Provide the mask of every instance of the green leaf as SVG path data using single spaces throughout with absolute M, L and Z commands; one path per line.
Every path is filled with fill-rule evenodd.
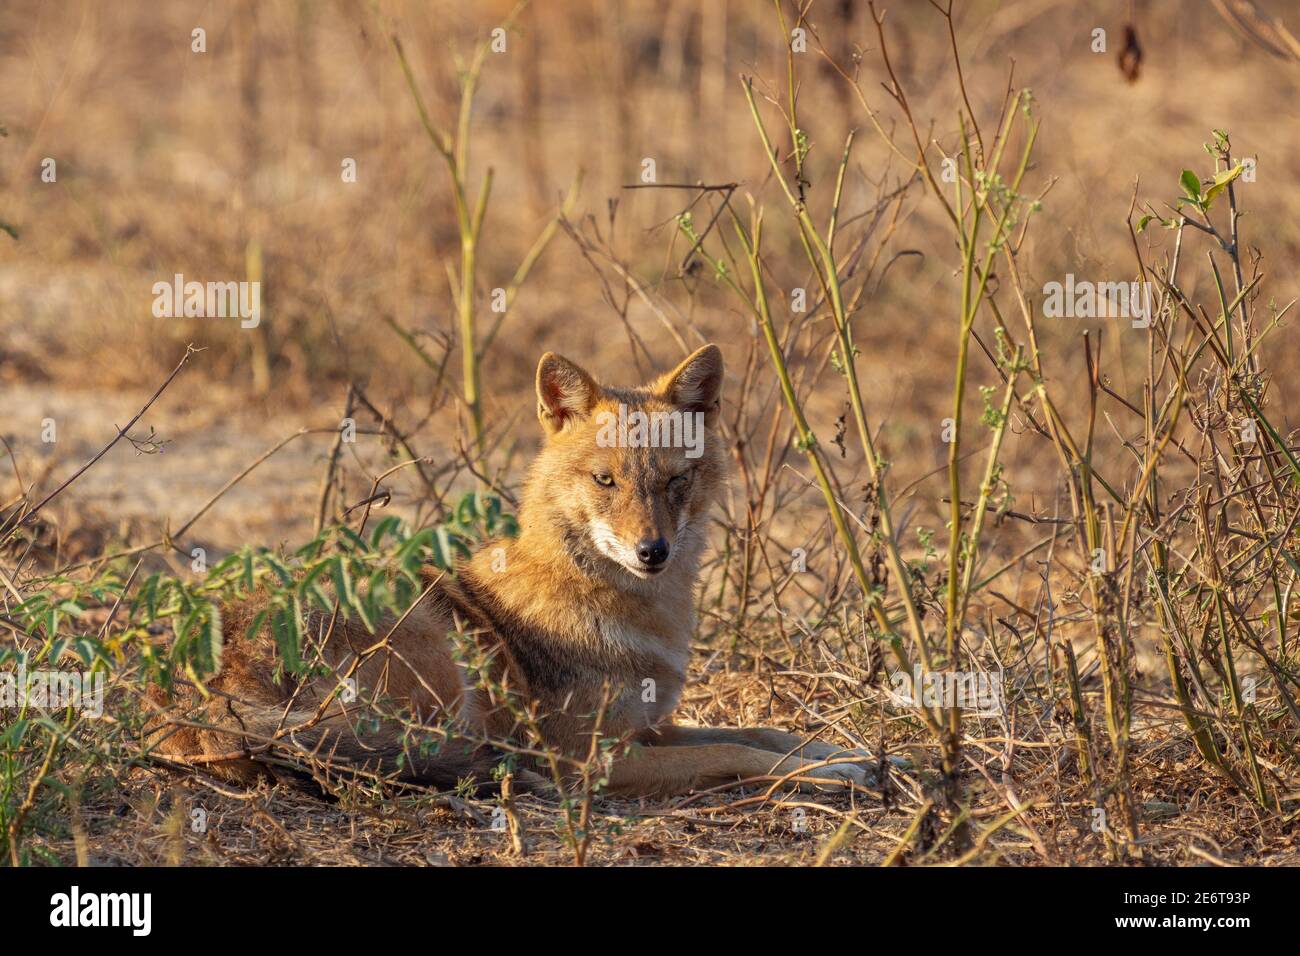
M 328 612 L 332 612 L 334 604 L 333 600 L 326 590 L 318 583 L 314 583 L 309 590 L 307 597 L 312 601 L 323 611 Z
M 272 622 L 272 634 L 286 668 L 292 672 L 297 672 L 301 667 L 300 651 L 301 645 L 300 606 L 295 600 L 294 607 L 280 605 L 275 612 Z
M 71 642 L 70 648 L 83 663 L 88 666 L 92 664 L 96 657 L 100 656 L 101 645 L 87 637 L 81 637 Z
M 1199 204 L 1201 200 L 1199 179 L 1193 171 L 1184 169 L 1181 174 L 1180 181 L 1185 194 L 1190 200 Z
M 262 562 L 273 571 L 280 580 L 281 585 L 286 588 L 293 587 L 293 574 L 290 568 L 268 552 L 262 555 Z
M 436 528 L 432 543 L 433 547 L 433 564 L 441 570 L 450 570 L 452 560 L 451 551 L 452 547 L 449 532 L 445 526 L 440 526 Z
M 262 608 L 255 616 L 252 622 L 246 630 L 245 637 L 250 640 L 254 639 L 257 636 L 265 622 L 270 612 L 269 608 Z
M 350 613 L 356 607 L 357 599 L 352 579 L 346 561 L 341 556 L 333 562 L 332 576 L 334 581 L 336 593 L 345 611 Z
M 310 570 L 306 576 L 301 579 L 297 587 L 297 591 L 300 597 L 304 597 L 315 588 L 318 588 L 317 579 L 328 572 L 330 569 L 330 561 L 324 561 L 317 564 Z
M 419 568 L 424 562 L 424 550 L 430 547 L 434 532 L 433 528 L 426 528 L 406 540 L 396 555 L 396 561 L 406 574 L 418 574 Z
M 377 525 L 372 533 L 370 545 L 372 550 L 376 550 L 380 548 L 385 536 L 390 534 L 396 538 L 400 520 L 397 516 L 389 515 Z
M 354 591 L 352 607 L 368 632 L 374 633 L 377 626 L 376 622 L 378 617 L 371 605 L 372 596 L 367 588 L 363 594 Z
M 0 735 L 0 748 L 9 751 L 16 750 L 22 743 L 31 724 L 28 719 L 15 719 L 10 724 Z
M 206 644 L 205 648 L 207 660 L 211 662 L 212 672 L 219 670 L 221 665 L 223 646 L 223 631 L 222 618 L 219 606 L 213 603 L 208 603 L 207 617 L 205 631 Z
M 1216 175 L 1203 198 L 1203 204 L 1207 209 L 1216 197 L 1223 192 L 1229 184 L 1239 177 L 1245 169 L 1245 164 L 1238 164 L 1230 170 L 1226 170 Z
M 143 589 L 144 604 L 147 612 L 148 623 L 156 620 L 158 603 L 157 596 L 160 577 L 157 573 L 148 578 Z
M 367 543 L 357 533 L 347 526 L 340 526 L 338 530 L 340 538 L 344 539 L 351 544 L 353 550 L 359 551 L 364 553 L 369 550 Z
M 465 528 L 473 525 L 475 521 L 475 494 L 471 492 L 466 494 L 458 503 L 456 510 L 456 522 Z
M 485 527 L 489 534 L 492 533 L 501 515 L 502 509 L 500 499 L 494 496 L 489 496 L 484 499 L 482 511 L 483 511 Z

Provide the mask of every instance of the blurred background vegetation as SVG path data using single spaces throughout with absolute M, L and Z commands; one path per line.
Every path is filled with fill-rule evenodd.
M 439 376 L 402 335 L 410 336 L 459 394 L 460 344 L 450 278 L 461 257 L 449 176 L 423 129 L 389 37 L 399 36 L 434 124 L 455 128 L 459 69 L 513 9 L 508 2 L 37 3 L 17 0 L 0 14 L 0 210 L 21 238 L 0 237 L 0 393 L 9 438 L 24 457 L 57 474 L 101 445 L 173 367 L 188 342 L 205 349 L 147 420 L 169 442 L 161 456 L 118 447 L 59 503 L 99 511 L 108 524 L 189 510 L 288 429 L 337 422 L 347 381 L 363 384 L 372 403 L 447 452 L 468 428 L 463 407 L 438 395 Z M 756 75 L 759 94 L 783 82 L 785 49 L 771 4 L 736 0 L 606 3 L 550 0 L 523 9 L 501 52 L 486 55 L 473 112 L 467 174 L 472 194 L 489 168 L 494 179 L 479 248 L 476 288 L 480 345 L 492 326 L 491 290 L 504 287 L 581 172 L 584 180 L 565 219 L 591 249 L 560 228 L 482 355 L 483 412 L 495 470 L 514 480 L 538 436 L 532 424 L 532 371 L 542 350 L 564 352 L 607 380 L 625 382 L 677 361 L 685 344 L 719 340 L 730 366 L 732 404 L 760 339 L 754 324 L 706 271 L 679 269 L 686 248 L 672 221 L 692 194 L 664 189 L 628 190 L 652 157 L 660 183 L 729 183 L 765 202 L 781 201 L 744 102 L 740 75 Z M 1258 158 L 1258 182 L 1243 186 L 1245 243 L 1281 265 L 1296 259 L 1300 200 L 1286 187 L 1300 170 L 1300 128 L 1293 122 L 1300 72 L 1207 4 L 976 0 L 954 11 L 971 109 L 993 123 L 1010 79 L 1032 90 L 1042 122 L 1030 188 L 1048 191 L 1021 258 L 1032 289 L 1074 275 L 1116 281 L 1135 278 L 1126 217 L 1137 180 L 1145 198 L 1177 196 L 1174 170 L 1212 165 L 1201 149 L 1211 127 L 1229 127 L 1237 155 Z M 889 244 L 853 319 L 869 406 L 899 487 L 942 466 L 960 260 L 937 205 L 914 184 L 888 212 Z M 809 202 L 825 216 L 846 131 L 862 129 L 845 185 L 844 216 L 866 216 L 906 184 L 910 170 L 871 130 L 864 109 L 827 57 L 853 75 L 896 139 L 900 132 L 866 5 L 847 1 L 813 5 L 798 97 L 811 149 L 805 165 Z M 954 152 L 960 98 L 945 21 L 928 2 L 889 4 L 886 21 L 896 73 L 941 151 Z M 202 527 L 223 547 L 307 531 L 327 437 L 269 463 L 248 491 L 237 488 Z M 233 321 L 154 318 L 151 285 L 177 274 L 200 281 L 263 277 L 263 324 L 248 332 Z M 1082 379 L 1081 330 L 1101 328 L 1111 386 L 1131 397 L 1146 363 L 1139 335 L 1108 319 L 1044 321 L 1039 342 L 1051 375 Z M 796 235 L 786 222 L 767 231 L 772 286 L 786 295 L 808 281 Z M 791 363 L 816 378 L 832 330 L 816 316 L 791 344 Z M 838 378 L 808 397 L 812 429 L 828 442 L 846 406 Z M 1271 341 L 1274 391 L 1284 435 L 1294 337 L 1285 327 Z M 1037 452 L 1009 435 L 1006 458 L 1024 493 L 1033 493 Z M 1131 22 L 1143 52 L 1135 83 L 1117 62 Z M 1283 303 L 1295 295 L 1295 277 L 1266 263 L 1270 294 Z M 38 441 L 46 416 L 60 423 L 58 444 Z M 1171 235 L 1155 228 L 1144 235 L 1158 254 Z M 57 160 L 57 182 L 41 182 L 43 158 Z M 206 53 L 192 52 L 194 29 L 206 31 Z M 341 178 L 344 159 L 356 160 L 356 183 Z M 1106 30 L 1106 53 L 1093 53 L 1095 29 Z M 992 380 L 986 361 L 971 371 L 978 384 Z M 858 468 L 861 452 L 850 444 L 844 466 Z M 775 302 L 778 323 L 790 320 L 789 302 Z M 4 475 L 4 500 L 16 493 L 15 476 Z

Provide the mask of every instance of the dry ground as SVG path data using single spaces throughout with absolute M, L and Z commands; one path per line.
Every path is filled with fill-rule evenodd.
M 571 864 L 574 857 L 555 801 L 543 794 L 516 795 L 512 807 L 522 827 L 524 852 L 520 854 L 507 831 L 492 825 L 496 799 L 409 795 L 376 801 L 362 794 L 325 799 L 311 787 L 287 783 L 240 791 L 205 776 L 138 770 L 98 797 L 85 797 L 64 839 L 43 842 L 64 861 L 113 866 L 258 864 L 441 866 Z M 590 865 L 881 865 L 911 824 L 922 779 L 937 772 L 933 756 L 900 734 L 891 747 L 916 759 L 914 767 L 893 771 L 887 794 L 771 794 L 763 787 L 688 796 L 669 801 L 597 799 L 592 819 Z M 1300 856 L 1295 834 L 1266 821 L 1246 799 L 1233 796 L 1209 776 L 1187 740 L 1164 724 L 1140 728 L 1135 791 L 1144 808 L 1143 848 L 1148 865 L 1298 865 Z M 1034 751 L 1017 769 L 1024 797 L 1038 791 L 1045 799 L 1016 826 L 992 836 L 975 859 L 982 865 L 1107 865 L 1104 841 L 1090 829 L 1090 802 L 1066 798 L 1056 767 L 1061 748 Z M 796 687 L 768 700 L 749 675 L 733 673 L 701 676 L 684 703 L 683 713 L 701 722 L 773 720 L 782 726 L 798 727 L 798 708 L 788 702 Z M 972 781 L 975 821 L 986 825 L 1006 813 L 1000 778 Z M 902 859 L 915 865 L 939 860 L 917 851 Z M 204 832 L 193 830 L 196 809 L 206 814 Z M 994 738 L 979 747 L 992 754 L 1004 745 Z

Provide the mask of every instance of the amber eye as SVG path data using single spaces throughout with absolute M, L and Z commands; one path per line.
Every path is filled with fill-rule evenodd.
M 681 489 L 688 483 L 691 476 L 691 472 L 686 472 L 676 476 L 669 480 L 667 487 L 671 490 Z
M 594 481 L 599 485 L 603 487 L 614 487 L 614 481 L 611 475 L 607 474 L 598 473 L 592 475 Z

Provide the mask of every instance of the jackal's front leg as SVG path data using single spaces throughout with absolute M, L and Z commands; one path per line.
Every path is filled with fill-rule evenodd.
M 862 750 L 840 746 L 769 728 L 719 728 L 667 725 L 654 729 L 654 743 L 671 746 L 698 746 L 709 744 L 732 743 L 777 754 L 793 756 L 809 761 L 845 758 L 869 759 L 872 755 Z
M 868 772 L 857 763 L 839 763 L 816 767 L 819 761 L 783 756 L 775 752 L 741 744 L 724 742 L 682 746 L 652 746 L 638 747 L 616 759 L 611 770 L 608 792 L 613 794 L 670 796 L 698 789 L 725 786 L 754 778 L 796 776 L 795 783 L 802 788 L 826 785 L 867 784 Z

